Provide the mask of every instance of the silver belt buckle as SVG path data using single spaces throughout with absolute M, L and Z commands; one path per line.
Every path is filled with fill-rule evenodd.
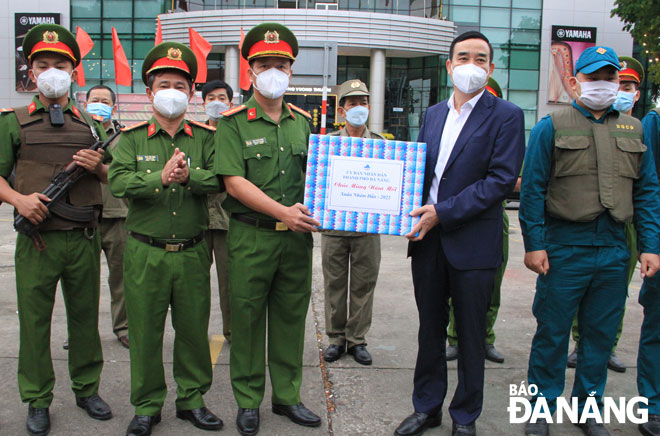
M 167 243 L 165 247 L 165 251 L 168 252 L 178 252 L 183 250 L 183 245 L 182 243 L 172 244 Z

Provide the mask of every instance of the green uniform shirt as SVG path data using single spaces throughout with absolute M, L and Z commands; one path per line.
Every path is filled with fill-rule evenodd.
M 190 239 L 208 228 L 208 217 L 207 194 L 220 191 L 220 183 L 212 171 L 214 155 L 213 131 L 187 120 L 182 122 L 173 138 L 161 128 L 153 116 L 150 121 L 132 127 L 122 132 L 118 145 L 113 153 L 113 161 L 109 171 L 110 188 L 113 196 L 129 198 L 129 208 L 126 225 L 127 230 L 160 239 Z M 162 168 L 171 157 L 176 147 L 185 154 L 189 162 L 190 179 L 185 186 L 175 183 L 164 188 L 161 181 Z
M 282 113 L 278 124 L 266 115 L 253 96 L 245 105 L 228 112 L 219 120 L 215 142 L 217 155 L 223 157 L 215 161 L 215 173 L 219 175 L 241 176 L 250 181 L 272 199 L 286 206 L 303 202 L 304 192 L 306 160 L 310 130 L 307 116 L 283 102 Z M 253 211 L 229 194 L 223 204 L 224 209 L 231 213 L 248 213 L 257 218 L 273 219 L 268 216 Z
M 348 231 L 332 230 L 326 230 L 328 231 L 323 231 L 322 235 L 331 236 L 349 236 L 356 237 L 360 236 L 373 235 L 373 233 L 353 232 Z M 377 133 L 373 133 L 369 131 L 368 127 L 365 127 L 362 138 L 385 139 L 383 136 Z M 334 131 L 329 134 L 331 136 L 337 136 L 348 137 L 350 136 L 347 131 L 345 127 L 343 129 Z
M 116 218 L 126 218 L 128 210 L 128 204 L 127 200 L 114 197 L 110 191 L 109 185 L 102 183 L 101 187 L 103 202 L 103 208 L 102 217 L 111 219 Z M 107 147 L 111 151 L 115 149 L 119 141 L 119 136 Z M 109 129 L 106 130 L 106 134 L 109 136 L 115 132 L 115 128 L 112 124 Z
M 4 110 L 0 109 L 0 175 L 6 179 L 10 176 L 14 166 L 21 139 L 20 134 L 21 128 L 15 115 L 12 110 Z M 36 106 L 35 112 L 44 111 L 48 112 L 48 108 L 45 107 L 36 94 L 32 101 Z M 98 136 L 102 139 L 106 137 L 104 128 L 100 122 L 94 121 L 94 127 Z M 73 104 L 71 99 L 69 99 L 67 105 L 63 108 L 63 112 L 70 112 L 75 113 Z M 104 161 L 110 160 L 110 151 L 106 148 L 106 157 Z

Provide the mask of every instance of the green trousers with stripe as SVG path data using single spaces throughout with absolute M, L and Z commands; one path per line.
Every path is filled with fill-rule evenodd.
M 210 312 L 210 274 L 211 258 L 205 240 L 186 250 L 175 252 L 167 252 L 162 248 L 151 246 L 128 236 L 124 258 L 124 275 L 126 307 L 130 334 L 131 386 L 131 402 L 135 408 L 135 415 L 155 416 L 160 413 L 167 394 L 163 362 L 163 338 L 166 318 L 169 310 L 174 331 L 173 374 L 176 385 L 176 410 L 188 410 L 204 407 L 203 395 L 209 390 L 212 380 L 212 369 L 208 336 L 208 328 Z
M 239 408 L 258 408 L 263 399 L 265 388 L 266 337 L 268 342 L 268 364 L 272 389 L 272 400 L 273 404 L 292 405 L 300 403 L 305 324 L 311 293 L 311 276 L 313 240 L 310 234 L 287 231 L 282 232 L 259 228 L 231 219 L 228 238 L 231 321 L 231 332 L 230 377 L 234 395 Z
M 103 362 L 102 350 L 98 330 L 98 318 L 100 283 L 100 262 L 101 240 L 98 231 L 89 239 L 83 230 L 42 232 L 42 236 L 47 245 L 47 250 L 37 252 L 29 237 L 19 233 L 16 240 L 15 261 L 17 299 L 20 330 L 20 340 L 18 364 L 18 383 L 21 400 L 37 408 L 48 408 L 52 402 L 55 379 L 50 350 L 51 322 L 58 280 L 61 284 L 62 294 L 67 314 L 68 342 L 68 367 L 74 394 L 79 398 L 97 394 Z

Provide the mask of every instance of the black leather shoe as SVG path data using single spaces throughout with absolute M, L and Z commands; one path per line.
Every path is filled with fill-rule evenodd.
M 325 362 L 333 362 L 339 359 L 345 351 L 345 345 L 341 345 L 331 344 L 324 350 L 323 355 Z
M 597 423 L 594 418 L 588 418 L 584 424 L 576 424 L 582 429 L 583 433 L 587 436 L 610 436 L 609 432 L 602 423 Z
M 130 348 L 130 344 L 129 337 L 126 335 L 118 337 L 118 340 L 124 348 L 128 349 Z
M 611 353 L 609 360 L 607 365 L 609 369 L 615 371 L 615 372 L 624 373 L 626 372 L 626 367 L 624 363 L 619 359 L 615 353 Z
M 372 358 L 370 354 L 367 349 L 365 344 L 360 344 L 352 347 L 348 349 L 348 354 L 353 355 L 355 361 L 363 365 L 372 365 Z
M 272 404 L 272 412 L 278 415 L 282 415 L 288 417 L 293 422 L 300 425 L 310 427 L 316 427 L 321 425 L 321 418 L 305 407 L 303 403 L 300 403 L 296 405 L 282 405 Z
M 85 409 L 88 415 L 93 418 L 99 420 L 107 420 L 113 417 L 112 412 L 109 406 L 98 394 L 96 394 L 86 397 L 76 397 L 76 403 L 78 407 Z
M 578 351 L 577 346 L 570 355 L 569 353 L 569 355 L 567 359 L 567 367 L 570 368 L 576 368 L 577 364 L 578 356 Z
M 190 421 L 195 427 L 206 430 L 220 430 L 223 426 L 223 421 L 205 407 L 189 410 L 177 410 L 176 414 L 177 418 Z
M 456 345 L 448 345 L 446 348 L 446 361 L 452 361 L 457 359 L 458 357 L 458 346 Z
M 259 430 L 259 408 L 252 409 L 244 408 L 239 408 L 237 416 L 236 421 L 237 428 L 239 433 L 244 436 L 253 436 L 257 434 Z
M 638 427 L 641 434 L 645 436 L 660 436 L 660 415 L 654 414 L 648 414 L 648 422 L 639 425 Z
M 490 361 L 497 363 L 503 363 L 504 361 L 504 356 L 495 348 L 493 344 L 486 344 L 485 349 L 485 358 Z
M 50 425 L 49 412 L 48 408 L 35 408 L 31 405 L 29 405 L 27 418 L 26 425 L 28 433 L 32 436 L 44 436 L 48 434 L 50 429 Z
M 452 424 L 452 436 L 476 436 L 476 426 L 474 423 L 467 425 L 456 424 L 454 421 Z
M 151 416 L 135 415 L 129 425 L 127 429 L 126 436 L 147 436 L 151 435 L 153 427 L 161 421 L 161 415 L 159 414 L 155 416 Z
M 541 418 L 534 423 L 528 421 L 525 426 L 525 436 L 549 436 L 549 427 L 548 423 L 545 419 Z
M 416 412 L 405 418 L 397 428 L 394 433 L 397 436 L 417 436 L 422 434 L 426 429 L 440 426 L 442 419 L 442 412 L 440 411 L 434 414 L 427 414 L 420 412 Z

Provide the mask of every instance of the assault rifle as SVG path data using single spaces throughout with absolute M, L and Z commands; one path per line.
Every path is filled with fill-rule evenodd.
M 91 206 L 79 207 L 73 206 L 62 201 L 71 188 L 87 173 L 86 169 L 78 165 L 75 160 L 70 162 L 67 166 L 54 176 L 49 186 L 42 191 L 42 194 L 49 198 L 50 202 L 43 202 L 48 210 L 49 214 L 54 214 L 76 222 L 88 222 L 93 220 L 94 216 L 94 208 Z M 29 236 L 32 240 L 35 247 L 38 251 L 44 251 L 47 247 L 45 242 L 39 233 L 39 228 L 49 217 L 37 225 L 32 224 L 28 219 L 18 213 L 14 220 L 14 228 L 19 232 Z M 115 132 L 104 141 L 99 140 L 89 148 L 89 150 L 98 151 L 104 151 L 114 140 L 121 133 L 119 123 L 115 123 Z

